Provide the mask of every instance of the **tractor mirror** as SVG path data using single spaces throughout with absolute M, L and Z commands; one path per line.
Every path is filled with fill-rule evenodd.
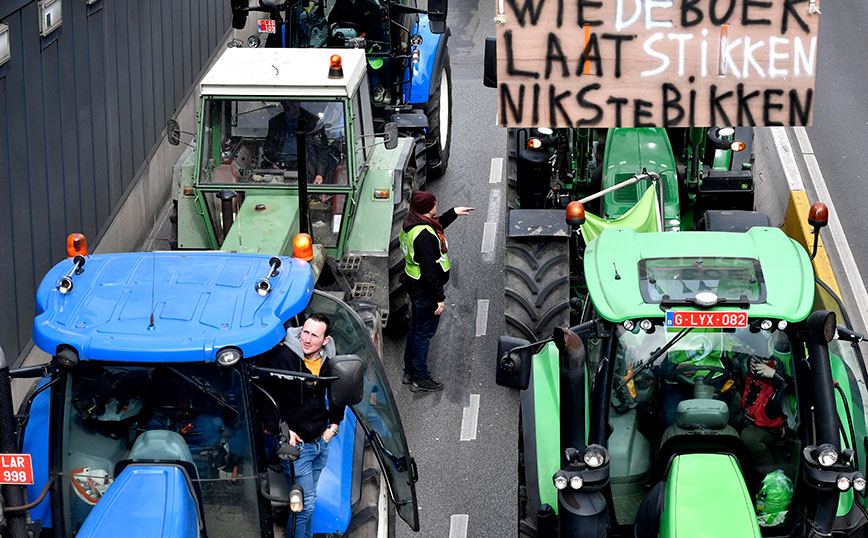
M 363 376 L 364 372 L 364 364 L 358 355 L 338 355 L 331 360 L 332 374 L 338 378 L 331 382 L 329 404 L 339 406 L 349 406 L 358 404 L 362 400 L 364 388 Z
M 175 146 L 179 145 L 180 141 L 180 133 L 179 124 L 177 120 L 171 118 L 167 121 L 166 132 L 167 139 L 170 144 Z
M 232 26 L 234 29 L 241 30 L 245 28 L 247 20 L 249 0 L 231 0 Z
M 498 385 L 524 390 L 528 387 L 530 378 L 532 354 L 531 349 L 523 346 L 529 346 L 529 341 L 513 337 L 501 336 L 498 341 L 496 372 L 496 381 Z
M 396 149 L 398 142 L 398 133 L 397 126 L 395 122 L 389 122 L 384 125 L 385 144 L 385 148 L 391 150 Z
M 448 0 L 428 0 L 428 11 L 430 27 L 433 34 L 443 34 L 446 30 L 446 21 L 448 6 Z
M 484 62 L 483 83 L 485 87 L 493 88 L 497 88 L 497 76 L 496 53 L 496 37 L 486 37 L 485 41 L 484 56 Z

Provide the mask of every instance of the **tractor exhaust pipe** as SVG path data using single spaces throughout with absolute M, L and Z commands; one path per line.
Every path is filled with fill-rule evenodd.
M 237 196 L 237 194 L 234 190 L 226 189 L 221 191 L 216 195 L 221 201 L 222 230 L 224 241 L 234 221 L 233 206 L 234 200 Z
M 828 347 L 828 342 L 834 338 L 836 326 L 836 315 L 831 311 L 816 311 L 810 315 L 806 323 L 807 333 L 806 339 L 815 399 L 814 414 L 814 426 L 816 430 L 815 445 L 831 444 L 837 452 L 841 452 L 837 425 L 836 406 Z M 813 526 L 809 532 L 809 537 L 820 537 L 831 536 L 839 500 L 839 493 L 836 489 L 829 491 L 817 491 L 817 506 Z
M 9 369 L 3 350 L 0 347 L 0 453 L 8 454 L 17 452 L 16 429 L 13 407 L 13 402 Z M 2 502 L 0 506 L 0 524 L 7 523 L 8 534 L 3 535 L 12 538 L 27 538 L 26 511 L 9 512 L 4 516 L 5 506 L 16 507 L 26 505 L 26 491 L 24 486 L 16 485 L 2 485 Z

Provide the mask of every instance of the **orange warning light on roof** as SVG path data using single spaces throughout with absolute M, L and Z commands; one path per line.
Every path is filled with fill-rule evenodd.
M 84 235 L 80 233 L 74 233 L 67 236 L 67 254 L 68 258 L 72 258 L 78 255 L 87 256 L 87 248 L 86 239 Z
M 306 233 L 299 233 L 294 236 L 293 241 L 293 256 L 309 262 L 313 259 L 313 245 L 311 236 Z
M 329 71 L 328 78 L 333 79 L 338 79 L 343 78 L 342 62 L 341 55 L 335 54 L 330 57 L 330 66 Z
M 577 201 L 572 201 L 567 205 L 566 212 L 566 221 L 568 225 L 574 228 L 581 226 L 585 221 L 585 211 L 583 205 Z

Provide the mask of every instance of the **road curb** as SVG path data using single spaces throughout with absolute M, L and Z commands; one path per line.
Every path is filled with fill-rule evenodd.
M 772 207 L 786 207 L 782 220 L 770 214 L 773 224 L 779 225 L 786 235 L 794 239 L 804 247 L 808 253 L 812 252 L 814 239 L 813 229 L 808 223 L 808 216 L 811 204 L 808 198 L 792 145 L 789 140 L 786 129 L 781 127 L 756 128 L 755 139 L 760 180 L 766 187 L 763 191 L 766 204 Z M 841 292 L 822 238 L 818 238 L 817 254 L 812 261 L 815 274 L 824 282 L 840 297 Z

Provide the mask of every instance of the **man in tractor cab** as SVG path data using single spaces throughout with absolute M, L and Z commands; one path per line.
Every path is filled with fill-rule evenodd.
M 315 505 L 317 484 L 328 457 L 328 444 L 339 431 L 339 425 L 344 416 L 345 408 L 341 406 L 327 405 L 327 383 L 296 380 L 290 381 L 269 379 L 262 382 L 262 386 L 274 399 L 280 415 L 275 415 L 273 405 L 264 401 L 259 404 L 265 430 L 272 433 L 280 432 L 280 420 L 284 421 L 289 428 L 289 443 L 300 448 L 299 459 L 294 462 L 295 480 L 304 490 L 304 508 L 297 516 L 295 538 L 312 538 L 311 516 Z M 331 321 L 324 314 L 312 313 L 301 327 L 288 328 L 286 339 L 265 354 L 260 364 L 264 367 L 323 376 L 331 375 L 330 360 L 335 356 L 336 348 L 330 336 Z M 293 479 L 290 462 L 280 461 L 290 485 Z
M 307 145 L 306 157 L 308 181 L 317 184 L 322 183 L 327 171 L 328 162 L 327 145 L 323 130 L 318 128 L 318 118 L 301 106 L 300 101 L 281 101 L 283 111 L 269 120 L 267 134 L 263 147 L 263 157 L 267 164 L 275 168 L 287 170 L 298 170 L 298 131 L 307 132 L 306 139 Z
M 680 401 L 693 398 L 694 387 L 680 383 L 675 379 L 680 375 L 684 375 L 695 383 L 701 376 L 705 385 L 712 385 L 722 392 L 729 377 L 722 373 L 703 370 L 701 366 L 724 368 L 724 333 L 717 330 L 705 332 L 700 329 L 694 329 L 678 345 L 669 351 L 662 365 L 662 374 L 666 381 L 663 392 L 663 420 L 666 427 L 675 423 L 677 405 Z

